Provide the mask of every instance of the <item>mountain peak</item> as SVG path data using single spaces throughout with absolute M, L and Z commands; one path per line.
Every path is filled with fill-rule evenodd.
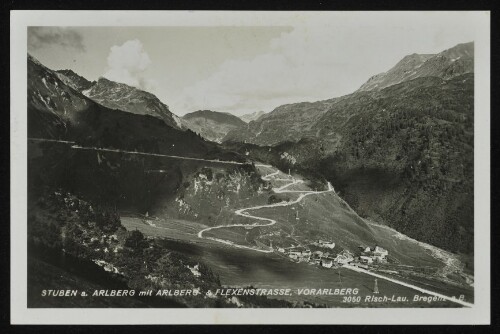
M 469 43 L 464 43 L 458 44 L 455 46 L 440 53 L 440 55 L 453 59 L 464 57 L 474 57 L 474 42 L 467 42 Z
M 73 70 L 69 69 L 64 69 L 66 70 L 61 70 L 55 71 L 56 74 L 59 78 L 61 80 L 66 84 L 76 90 L 80 92 L 81 92 L 90 88 L 93 84 L 93 83 L 81 76 L 74 72 Z
M 39 62 L 36 58 L 29 53 L 27 54 L 28 60 L 29 61 L 30 61 L 38 65 L 46 67 L 44 65 Z
M 373 76 L 365 83 L 360 87 L 358 91 L 362 91 L 379 90 L 403 82 L 421 77 L 433 76 L 444 79 L 449 79 L 455 76 L 473 72 L 473 68 L 474 46 L 473 42 L 459 44 L 437 54 L 420 54 L 414 53 L 404 57 L 392 68 L 385 72 Z
M 147 115 L 162 119 L 168 125 L 178 129 L 182 128 L 177 116 L 173 115 L 166 104 L 163 103 L 153 94 L 135 87 L 122 83 L 115 82 L 104 77 L 99 77 L 97 81 L 88 89 L 83 92 L 86 96 L 99 103 L 109 108 L 121 110 L 136 114 Z

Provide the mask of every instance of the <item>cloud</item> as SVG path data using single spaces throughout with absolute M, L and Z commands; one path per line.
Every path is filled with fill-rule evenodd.
M 330 32 L 323 28 L 306 27 L 296 27 L 290 32 L 284 33 L 279 37 L 271 41 L 269 52 L 264 54 L 258 55 L 252 59 L 234 59 L 224 62 L 212 75 L 190 87 L 185 88 L 180 97 L 176 108 L 183 110 L 212 109 L 240 114 L 262 110 L 271 110 L 282 104 L 304 101 L 313 101 L 336 96 L 336 91 L 348 90 L 342 86 L 342 75 L 335 70 L 341 67 L 349 67 L 349 60 L 342 56 L 340 50 L 331 47 L 338 43 L 338 38 L 333 31 Z
M 222 64 L 207 77 L 184 89 L 175 101 L 170 102 L 175 112 L 183 113 L 200 109 L 209 109 L 240 114 L 262 110 L 269 111 L 283 104 L 307 101 L 316 101 L 341 96 L 353 92 L 372 75 L 385 71 L 396 64 L 403 56 L 416 52 L 428 52 L 437 46 L 433 39 L 443 28 L 430 25 L 421 24 L 415 27 L 404 22 L 398 22 L 392 25 L 384 21 L 374 22 L 362 18 L 356 23 L 339 20 L 296 26 L 291 30 L 270 41 L 268 52 L 250 58 L 229 59 Z M 449 47 L 453 46 L 454 40 L 467 41 L 460 34 L 465 29 L 456 24 L 446 30 Z M 457 28 L 458 32 L 451 35 L 450 31 Z
M 146 78 L 145 72 L 151 63 L 151 60 L 148 54 L 144 49 L 142 44 L 138 39 L 126 41 L 126 42 L 119 46 L 116 45 L 111 47 L 107 60 L 108 68 L 104 75 L 107 79 L 150 91 L 154 91 L 156 87 L 156 81 Z
M 37 50 L 43 48 L 55 46 L 60 46 L 64 48 L 69 48 L 81 51 L 85 51 L 85 46 L 83 42 L 83 36 L 74 29 L 62 27 L 28 27 L 28 46 L 29 50 Z

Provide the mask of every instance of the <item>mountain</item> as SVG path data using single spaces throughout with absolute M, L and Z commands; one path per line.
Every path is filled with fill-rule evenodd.
M 241 116 L 239 116 L 240 119 L 247 123 L 257 120 L 260 117 L 266 113 L 263 111 L 256 111 L 256 112 L 245 114 Z
M 460 278 L 455 271 L 446 271 L 432 248 L 425 247 L 394 231 L 362 219 L 339 195 L 358 207 L 364 216 L 384 218 L 388 224 L 397 225 L 403 212 L 408 226 L 397 226 L 416 235 L 422 221 L 428 220 L 425 233 L 448 238 L 451 248 L 456 246 L 456 235 L 463 235 L 462 243 L 467 247 L 470 226 L 456 221 L 470 211 L 471 182 L 466 182 L 472 170 L 469 151 L 464 149 L 470 142 L 472 117 L 471 100 L 472 75 L 468 74 L 448 80 L 431 77 L 419 78 L 378 91 L 362 92 L 327 101 L 283 106 L 268 120 L 282 117 L 287 123 L 278 130 L 294 141 L 280 141 L 276 146 L 260 146 L 243 143 L 226 143 L 226 148 L 205 140 L 197 133 L 170 126 L 158 116 L 108 108 L 78 91 L 87 83 L 76 74 L 54 72 L 28 56 L 28 136 L 62 140 L 43 141 L 28 137 L 28 236 L 30 257 L 34 253 L 42 263 L 44 253 L 56 261 L 48 266 L 28 265 L 28 278 L 38 286 L 27 298 L 30 305 L 48 281 L 55 288 L 97 289 L 81 283 L 81 279 L 96 276 L 108 287 L 110 277 L 102 269 L 113 272 L 112 277 L 120 280 L 126 289 L 175 289 L 181 287 L 200 287 L 203 295 L 220 287 L 266 285 L 271 288 L 304 283 L 304 278 L 325 288 L 332 285 L 327 269 L 299 264 L 277 257 L 241 249 L 268 250 L 268 246 L 313 245 L 318 239 L 334 241 L 336 245 L 330 257 L 348 251 L 359 255 L 359 245 L 379 245 L 387 249 L 397 267 L 425 269 L 426 283 L 430 273 Z M 192 307 L 256 306 L 273 307 L 289 304 L 256 299 L 200 298 L 176 299 Z M 204 124 L 236 126 L 232 132 L 252 129 L 260 120 L 247 124 L 228 114 L 200 111 L 183 117 L 182 122 L 200 121 Z M 372 294 L 367 278 L 342 270 L 342 279 L 334 287 L 339 289 L 347 280 L 351 286 Z M 311 124 L 296 108 L 317 111 Z M 261 164 L 237 164 L 248 160 L 272 162 L 283 170 Z M 71 271 L 73 259 L 86 262 L 80 271 Z M 308 134 L 303 136 L 299 126 L 290 127 L 295 116 Z M 443 212 L 452 218 L 436 229 Z M 439 250 L 439 255 L 456 265 L 455 258 Z M 312 177 L 305 179 L 296 169 Z M 333 182 L 335 189 L 325 182 L 325 178 Z
M 41 289 L 49 282 L 54 288 L 97 289 L 107 287 L 142 290 L 153 286 L 159 289 L 172 289 L 186 286 L 211 291 L 221 287 L 219 275 L 215 276 L 205 262 L 213 258 L 202 253 L 196 232 L 210 224 L 222 224 L 217 214 L 231 211 L 226 206 L 243 204 L 246 199 L 259 195 L 261 201 L 266 201 L 272 191 L 263 189 L 263 182 L 251 164 L 240 165 L 198 160 L 211 159 L 238 162 L 245 161 L 242 156 L 223 150 L 219 145 L 204 140 L 189 129 L 184 131 L 172 127 L 156 117 L 107 108 L 90 99 L 62 81 L 60 75 L 28 56 L 28 218 L 27 223 L 30 258 L 28 303 L 33 306 L 85 306 L 117 305 L 111 301 L 96 302 L 92 299 L 83 302 L 76 299 L 70 303 L 61 303 L 39 298 Z M 147 212 L 158 217 L 163 212 L 178 216 L 193 218 L 193 221 L 182 221 L 175 229 L 161 228 L 148 230 L 161 233 L 152 238 L 148 233 L 147 238 L 139 231 L 146 227 L 156 227 L 160 220 L 155 218 L 155 223 L 140 219 Z M 162 299 L 161 306 L 218 307 L 235 306 L 234 298 L 222 297 L 208 300 L 196 297 L 185 300 Z M 290 304 L 252 295 L 251 298 L 238 300 L 238 305 L 270 307 Z M 121 306 L 135 306 L 132 302 L 124 299 Z M 126 223 L 140 222 L 137 228 Z M 199 159 L 188 160 L 180 157 L 194 157 Z M 206 249 L 213 250 L 214 241 Z M 159 154 L 172 155 L 177 157 L 163 157 Z M 243 238 L 246 231 L 239 231 Z M 236 124 L 244 123 L 236 118 Z M 210 174 L 210 180 L 202 178 Z M 162 238 L 166 232 L 168 240 Z M 228 250 L 219 249 L 228 254 Z
M 200 158 L 234 160 L 243 159 L 221 149 L 214 143 L 205 141 L 198 135 L 189 130 L 184 131 L 170 126 L 156 117 L 111 109 L 97 103 L 64 83 L 56 72 L 47 68 L 30 56 L 28 60 L 28 137 L 32 138 L 61 139 L 76 142 L 79 146 L 112 148 L 133 151 L 139 151 Z M 54 186 L 64 186 L 69 190 L 84 194 L 93 199 L 98 198 L 103 202 L 116 201 L 126 206 L 149 207 L 158 193 L 171 194 L 181 181 L 184 173 L 194 167 L 186 167 L 188 164 L 178 160 L 163 160 L 157 157 L 130 155 L 74 150 L 70 147 L 65 148 L 56 144 L 60 149 L 44 150 L 50 144 L 44 143 L 36 145 L 32 142 L 33 152 L 44 152 L 41 156 L 35 153 L 30 161 L 30 175 L 34 179 L 33 184 L 50 184 Z M 149 169 L 161 169 L 169 172 L 169 176 L 148 174 Z
M 382 89 L 389 86 L 421 77 L 433 76 L 445 79 L 449 79 L 462 74 L 474 72 L 474 42 L 459 44 L 454 47 L 437 54 L 413 54 L 405 57 L 392 68 L 386 72 L 375 75 L 359 88 L 359 91 L 367 91 L 377 89 Z
M 170 111 L 168 106 L 163 103 L 153 94 L 125 84 L 115 82 L 102 77 L 90 85 L 82 85 L 82 81 L 78 75 L 69 75 L 67 73 L 58 73 L 63 75 L 70 81 L 69 85 L 73 87 L 77 87 L 80 92 L 92 100 L 108 108 L 120 110 L 139 115 L 149 115 L 163 120 L 168 125 L 174 128 L 180 129 L 182 127 L 179 118 Z
M 359 90 L 346 96 L 310 103 L 298 103 L 281 106 L 248 125 L 245 129 L 228 133 L 224 141 L 226 146 L 257 159 L 266 161 L 285 170 L 291 169 L 329 180 L 358 213 L 373 220 L 387 224 L 416 239 L 456 252 L 471 253 L 473 249 L 473 149 L 474 101 L 473 43 L 465 43 L 435 55 L 411 55 L 404 58 L 392 69 L 376 78 L 372 78 Z M 418 74 L 412 75 L 413 68 Z
M 90 109 L 95 103 L 79 93 L 78 91 L 64 83 L 56 73 L 43 65 L 30 55 L 28 55 L 28 132 L 31 137 L 39 137 L 60 138 L 68 135 L 68 123 L 75 119 L 76 115 L 80 112 Z
M 55 72 L 60 80 L 61 80 L 66 84 L 76 90 L 80 92 L 89 89 L 94 83 L 77 74 L 71 70 L 69 69 L 65 69 L 67 70 L 59 70 Z
M 247 125 L 239 118 L 231 114 L 218 112 L 207 110 L 200 110 L 195 112 L 187 114 L 182 117 L 182 122 L 184 126 L 199 134 L 204 138 L 208 140 L 220 143 L 229 131 L 241 129 Z
M 223 141 L 237 141 L 257 144 L 258 145 L 275 145 L 281 142 L 298 140 L 302 137 L 306 136 L 313 131 L 312 128 L 322 115 L 328 111 L 339 99 L 333 99 L 317 102 L 306 102 L 283 105 L 278 107 L 271 112 L 263 115 L 256 120 L 249 123 L 246 128 L 229 132 Z

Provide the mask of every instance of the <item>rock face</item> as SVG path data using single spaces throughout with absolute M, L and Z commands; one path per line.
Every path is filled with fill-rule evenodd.
M 230 168 L 204 167 L 201 170 L 186 177 L 185 181 L 174 199 L 163 203 L 164 204 L 153 209 L 156 212 L 161 212 L 162 215 L 194 221 L 200 221 L 209 226 L 224 224 L 235 220 L 234 212 L 235 208 L 240 208 L 245 206 L 245 199 L 254 198 L 263 192 L 264 184 L 257 173 L 251 168 L 247 167 Z
M 102 105 L 112 109 L 116 109 L 140 115 L 149 115 L 163 120 L 169 126 L 180 129 L 182 127 L 179 118 L 170 111 L 168 106 L 163 103 L 154 95 L 150 93 L 128 85 L 111 81 L 101 77 L 88 88 L 81 90 L 82 94 Z
M 199 134 L 204 138 L 208 140 L 220 143 L 227 133 L 233 130 L 237 130 L 246 127 L 246 123 L 234 115 L 207 110 L 202 110 L 187 114 L 182 117 L 182 124 L 186 127 Z
M 471 42 L 458 45 L 435 55 L 431 54 L 413 54 L 405 57 L 392 68 L 386 72 L 375 75 L 359 88 L 359 91 L 379 90 L 389 86 L 410 80 L 422 77 L 434 76 L 445 79 L 449 79 L 458 75 L 474 72 L 474 44 Z
M 69 118 L 74 114 L 89 107 L 90 101 L 73 88 L 67 85 L 51 70 L 44 66 L 28 54 L 28 106 L 44 112 L 52 114 L 62 118 Z
M 85 97 L 73 88 L 65 84 L 56 73 L 43 65 L 30 55 L 28 55 L 27 63 L 28 71 L 28 92 L 27 96 L 28 110 L 28 131 L 31 137 L 44 137 L 55 138 L 64 136 L 68 134 L 68 125 L 79 113 L 89 109 L 94 103 Z
M 77 74 L 68 68 L 67 70 L 60 70 L 55 72 L 59 79 L 63 81 L 66 84 L 76 90 L 80 92 L 84 90 L 89 89 L 94 83 Z
M 236 147 L 240 142 L 241 154 L 251 149 L 250 157 L 256 154 L 282 168 L 298 169 L 326 178 L 334 184 L 358 213 L 389 225 L 414 238 L 454 251 L 470 253 L 473 249 L 473 144 L 474 106 L 473 43 L 459 45 L 436 55 L 409 55 L 390 70 L 372 78 L 353 94 L 313 103 L 298 103 L 281 106 L 251 123 L 243 130 L 231 131 L 224 140 L 227 146 Z M 284 157 L 293 156 L 293 163 Z
M 239 116 L 240 119 L 247 123 L 249 123 L 258 119 L 263 115 L 266 113 L 263 111 L 256 111 L 256 112 L 245 114 L 241 116 Z

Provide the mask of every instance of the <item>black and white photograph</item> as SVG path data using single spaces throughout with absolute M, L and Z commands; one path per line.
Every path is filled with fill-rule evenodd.
M 419 315 L 412 322 L 425 323 L 428 315 L 448 312 L 460 322 L 484 321 L 489 305 L 489 146 L 489 12 L 228 12 L 82 13 L 18 13 L 15 58 L 11 56 L 11 72 L 20 102 L 12 98 L 11 133 L 18 145 L 12 161 L 13 204 L 11 253 L 22 262 L 13 264 L 12 282 L 24 290 L 14 302 L 26 312 L 75 311 L 89 315 L 114 309 L 126 309 L 160 315 L 156 322 L 182 321 L 171 313 L 190 310 L 222 317 L 190 318 L 186 322 L 236 322 L 225 314 L 264 309 L 259 318 L 293 309 L 298 318 L 287 316 L 283 323 L 302 322 L 299 312 L 318 312 L 319 322 L 388 322 L 396 308 Z

